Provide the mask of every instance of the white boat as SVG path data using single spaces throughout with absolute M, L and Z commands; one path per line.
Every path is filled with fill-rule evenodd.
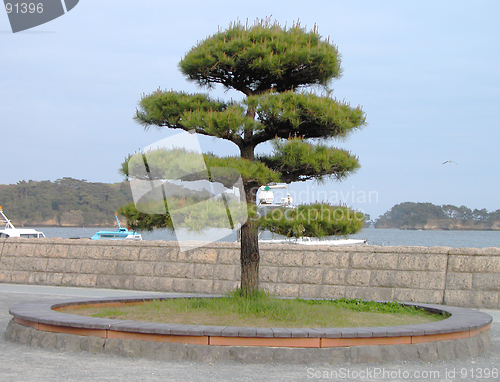
M 45 237 L 44 233 L 34 229 L 22 228 L 16 228 L 12 223 L 6 216 L 3 211 L 2 206 L 0 206 L 0 215 L 2 219 L 2 223 L 5 223 L 5 228 L 2 230 L 0 230 L 0 238 L 18 237 L 25 238 L 40 238 Z
M 263 239 L 259 239 L 259 243 L 284 244 L 291 244 L 314 245 L 326 245 L 330 246 L 345 245 L 353 245 L 366 244 L 368 240 L 364 239 L 322 239 L 307 237 L 301 237 L 299 238 L 281 238 Z
M 344 238 L 340 239 L 322 239 L 309 237 L 289 238 L 279 235 L 277 238 L 274 234 L 268 239 L 262 238 L 264 233 L 259 233 L 259 243 L 282 244 L 322 245 L 336 246 L 339 245 L 352 245 L 367 244 L 367 239 L 350 239 Z M 261 186 L 257 196 L 258 214 L 262 216 L 266 214 L 267 210 L 271 210 L 276 207 L 295 208 L 296 206 L 292 205 L 293 200 L 288 191 L 285 198 L 281 198 L 280 203 L 275 203 L 275 201 L 273 189 L 287 189 L 287 184 L 282 185 Z

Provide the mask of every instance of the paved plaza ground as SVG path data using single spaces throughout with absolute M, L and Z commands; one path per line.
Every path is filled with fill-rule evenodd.
M 137 295 L 145 292 L 76 288 L 0 284 L 0 374 L 0 382 L 19 381 L 54 382 L 63 381 L 88 382 L 103 381 L 213 381 L 228 382 L 261 381 L 265 382 L 284 381 L 474 381 L 487 381 L 500 380 L 500 340 L 500 310 L 481 310 L 492 315 L 492 345 L 488 354 L 472 359 L 434 362 L 434 363 L 413 362 L 355 365 L 245 365 L 237 363 L 199 363 L 174 361 L 170 362 L 161 362 L 143 359 L 133 359 L 104 355 L 98 355 L 82 352 L 63 353 L 56 350 L 36 348 L 7 341 L 3 334 L 11 317 L 8 312 L 10 306 L 20 302 L 67 297 L 100 297 Z

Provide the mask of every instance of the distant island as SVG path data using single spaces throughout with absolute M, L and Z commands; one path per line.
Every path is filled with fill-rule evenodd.
M 374 228 L 394 228 L 410 230 L 482 230 L 486 231 L 491 230 L 495 231 L 500 230 L 500 209 L 489 213 L 485 208 L 480 210 L 476 209 L 472 210 L 464 206 L 459 207 L 452 205 L 442 205 L 440 206 L 429 203 L 422 203 L 406 202 L 394 206 L 374 222 Z
M 5 185 L 0 185 L 0 203 L 6 215 L 15 226 L 48 226 L 65 227 L 116 226 L 115 213 L 119 207 L 133 200 L 128 182 L 111 184 L 101 183 L 94 183 L 66 177 L 55 181 L 20 181 L 15 184 Z

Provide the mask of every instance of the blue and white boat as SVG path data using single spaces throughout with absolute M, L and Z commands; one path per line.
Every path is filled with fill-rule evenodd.
M 115 212 L 115 217 L 119 228 L 115 231 L 100 231 L 94 234 L 91 238 L 93 240 L 101 240 L 105 239 L 112 240 L 142 240 L 142 235 L 134 231 L 131 231 L 126 228 L 121 227 L 117 214 Z

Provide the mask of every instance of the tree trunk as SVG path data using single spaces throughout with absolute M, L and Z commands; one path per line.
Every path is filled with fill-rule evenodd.
M 250 145 L 246 146 L 244 146 L 240 147 L 241 157 L 249 160 L 254 161 L 254 146 Z
M 246 296 L 251 295 L 259 289 L 259 269 L 260 257 L 258 245 L 258 228 L 254 221 L 256 210 L 256 199 L 257 187 L 254 185 L 246 184 L 244 186 L 248 212 L 248 220 L 241 228 L 241 250 L 240 254 L 241 272 L 241 292 Z
M 252 221 L 249 219 L 241 228 L 241 252 L 240 256 L 241 266 L 241 291 L 246 296 L 252 295 L 259 287 L 259 266 L 260 258 L 258 246 L 258 232 L 257 227 L 254 226 Z
M 257 187 L 253 184 L 244 183 L 244 187 L 249 215 L 247 222 L 241 228 L 241 251 L 240 255 L 241 269 L 241 292 L 246 296 L 251 296 L 254 292 L 258 291 L 259 285 L 259 269 L 260 257 L 258 245 L 258 228 L 253 221 L 254 217 L 253 213 L 256 213 L 256 201 Z M 250 142 L 253 134 L 252 130 L 246 130 L 244 134 L 245 145 L 240 146 L 241 157 L 253 161 L 254 159 L 254 152 L 255 146 Z M 249 109 L 246 115 L 251 118 L 255 118 L 255 110 Z

